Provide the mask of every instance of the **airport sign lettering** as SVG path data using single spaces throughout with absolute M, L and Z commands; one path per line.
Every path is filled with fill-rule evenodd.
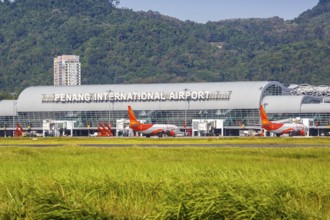
M 231 91 L 222 92 L 218 91 L 214 92 L 206 91 L 182 91 L 178 92 L 115 92 L 93 93 L 89 93 L 55 94 L 42 94 L 42 103 L 79 103 L 84 102 L 88 103 L 93 102 L 117 102 L 140 101 L 192 101 L 203 100 L 201 101 L 218 100 L 226 101 L 230 100 Z

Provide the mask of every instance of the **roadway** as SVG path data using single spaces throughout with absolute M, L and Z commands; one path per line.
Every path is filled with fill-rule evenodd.
M 100 147 L 104 148 L 127 147 L 165 147 L 163 148 L 170 147 L 236 147 L 259 148 L 272 148 L 276 147 L 283 148 L 291 148 L 314 147 L 326 147 L 326 148 L 330 147 L 330 144 L 275 144 L 271 143 L 251 144 L 247 144 L 249 143 L 243 144 L 224 144 L 219 143 L 215 144 L 78 144 L 75 146 L 82 147 Z M 0 144 L 0 147 L 14 147 L 12 146 L 21 147 L 64 147 L 67 145 L 63 144 L 18 144 L 15 143 L 11 144 Z

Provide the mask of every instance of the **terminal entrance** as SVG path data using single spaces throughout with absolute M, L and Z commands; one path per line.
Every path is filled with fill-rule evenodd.
M 74 123 L 77 121 L 70 121 L 56 120 L 46 119 L 48 120 L 43 120 L 43 135 L 44 137 L 47 136 L 59 137 L 64 136 L 73 136 Z
M 218 119 L 193 119 L 192 122 L 192 136 L 223 136 L 224 132 L 224 120 Z

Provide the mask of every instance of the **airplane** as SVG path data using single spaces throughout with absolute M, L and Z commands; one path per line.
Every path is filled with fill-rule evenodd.
M 262 128 L 279 136 L 283 134 L 289 134 L 290 136 L 299 135 L 297 136 L 302 136 L 306 135 L 307 127 L 304 125 L 300 123 L 286 123 L 283 121 L 287 121 L 288 120 L 275 121 L 271 121 L 269 120 L 265 111 L 262 105 L 260 105 L 260 113 Z
M 30 124 L 28 127 L 28 131 L 25 131 L 21 126 L 19 123 L 17 123 L 15 131 L 15 136 L 18 137 L 22 136 L 23 137 L 40 137 L 44 136 L 42 134 L 37 132 L 38 131 L 31 131 L 30 128 Z
M 141 133 L 147 136 L 148 137 L 153 136 L 157 136 L 161 137 L 164 135 L 171 136 L 175 137 L 177 134 L 181 133 L 179 128 L 175 125 L 167 124 L 145 124 L 141 123 L 137 120 L 135 115 L 131 107 L 132 106 L 128 106 L 128 114 L 130 121 L 129 127 L 134 131 L 137 132 Z

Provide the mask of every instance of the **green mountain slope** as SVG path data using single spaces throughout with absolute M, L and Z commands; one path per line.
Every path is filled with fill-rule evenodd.
M 314 8 L 303 13 L 296 20 L 286 21 L 277 17 L 266 19 L 239 19 L 201 24 L 187 21 L 185 22 L 153 12 L 134 12 L 130 10 L 116 8 L 114 1 L 100 0 L 17 0 L 12 3 L 6 0 L 0 4 L 0 91 L 18 91 L 26 87 L 36 85 L 53 85 L 53 58 L 58 55 L 67 54 L 79 55 L 82 63 L 82 84 L 117 83 L 167 82 L 254 80 L 277 80 L 283 83 L 295 83 L 330 84 L 330 1 L 322 0 Z

